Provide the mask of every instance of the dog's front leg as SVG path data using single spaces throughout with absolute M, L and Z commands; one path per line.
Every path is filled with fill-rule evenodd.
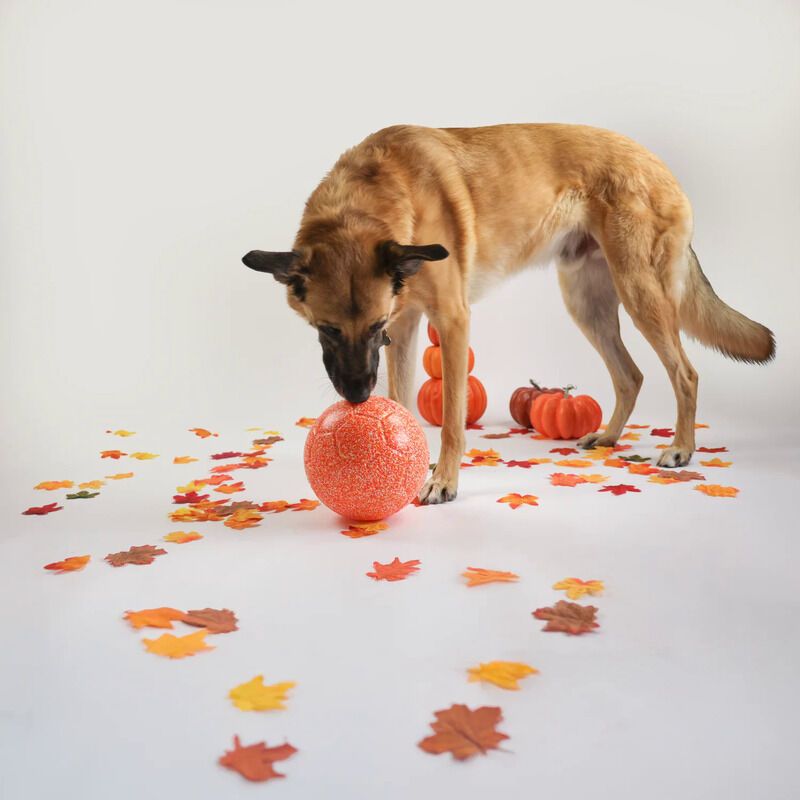
M 421 311 L 417 309 L 407 309 L 396 319 L 392 320 L 387 329 L 387 333 L 391 341 L 385 350 L 387 363 L 389 398 L 412 410 L 417 338 Z
M 440 453 L 432 476 L 423 487 L 420 494 L 420 501 L 426 504 L 436 504 L 452 500 L 456 497 L 460 465 L 465 446 L 465 434 L 469 322 L 470 314 L 468 305 L 433 312 L 432 321 L 439 334 L 442 352 L 443 392 L 443 418 Z

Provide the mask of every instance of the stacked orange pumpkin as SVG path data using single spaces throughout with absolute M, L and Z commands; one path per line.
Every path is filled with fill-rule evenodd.
M 431 424 L 441 426 L 443 418 L 443 399 L 442 360 L 440 343 L 438 332 L 428 323 L 428 335 L 432 345 L 425 349 L 423 356 L 423 366 L 429 377 L 420 389 L 417 399 L 418 408 L 422 417 Z M 467 397 L 467 411 L 466 420 L 467 424 L 475 424 L 487 408 L 487 397 L 485 388 L 475 376 L 468 374 Z M 474 352 L 469 347 L 467 371 L 471 374 L 474 364 Z

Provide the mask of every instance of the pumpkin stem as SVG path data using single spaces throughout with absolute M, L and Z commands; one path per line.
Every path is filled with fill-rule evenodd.
M 564 393 L 564 398 L 568 398 L 571 390 L 575 390 L 577 387 L 573 385 L 568 385 L 563 389 Z
M 533 379 L 529 379 L 529 382 L 531 386 L 537 390 L 541 390 L 541 388 L 539 384 Z

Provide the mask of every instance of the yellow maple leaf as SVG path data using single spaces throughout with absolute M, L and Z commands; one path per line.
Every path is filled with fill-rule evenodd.
M 159 455 L 147 452 L 136 452 L 130 454 L 130 457 L 139 460 L 147 460 L 157 458 Z
M 198 461 L 198 459 L 190 456 L 178 456 L 173 458 L 173 464 L 186 464 Z
M 168 534 L 163 537 L 163 540 L 174 543 L 181 544 L 187 543 L 201 539 L 203 536 L 197 532 L 191 531 L 189 532 L 177 531 Z
M 208 485 L 208 482 L 204 480 L 194 480 L 183 486 L 177 486 L 176 491 L 182 494 L 188 493 L 192 492 L 197 491 L 207 485 Z
M 257 509 L 239 508 L 232 514 L 228 516 L 224 523 L 225 526 L 236 530 L 240 530 L 255 527 L 263 520 L 263 516 Z
M 592 462 L 588 460 L 582 459 L 564 459 L 559 461 L 555 462 L 557 466 L 570 467 L 585 467 L 592 466 Z
M 132 471 L 128 473 L 117 473 L 119 474 L 105 476 L 106 479 L 115 480 L 119 480 L 131 478 L 135 475 Z
M 480 681 L 489 682 L 502 688 L 510 690 L 519 690 L 518 680 L 537 673 L 538 670 L 526 664 L 519 662 L 493 661 L 468 669 L 469 682 Z
M 171 658 L 181 658 L 214 648 L 205 644 L 206 630 L 201 630 L 194 633 L 179 637 L 169 634 L 164 634 L 157 639 L 146 639 L 142 640 L 148 652 Z
M 173 608 L 167 607 L 160 607 L 152 609 L 146 609 L 139 611 L 126 611 L 124 617 L 135 629 L 139 629 L 143 627 L 168 628 L 173 629 L 172 620 L 181 620 L 185 616 L 183 612 Z
M 63 488 L 71 488 L 75 485 L 73 481 L 66 480 L 62 481 L 47 481 L 41 482 L 34 487 L 34 489 L 51 491 Z
M 724 461 L 716 457 L 709 460 L 701 461 L 700 464 L 707 467 L 712 467 L 725 468 L 731 466 L 733 462 L 731 461 Z
M 665 485 L 669 485 L 681 482 L 676 478 L 654 474 L 648 478 L 648 482 Z
M 247 711 L 259 711 L 285 709 L 284 703 L 287 699 L 286 692 L 295 686 L 295 682 L 284 682 L 271 685 L 264 685 L 262 674 L 230 690 L 228 696 L 239 709 Z
M 576 600 L 587 594 L 592 595 L 600 594 L 604 589 L 603 581 L 597 580 L 584 581 L 577 578 L 566 578 L 553 585 L 553 589 L 565 591 L 567 596 L 572 600 Z
M 79 484 L 79 489 L 98 489 L 105 485 L 105 481 L 97 479 L 98 480 L 94 480 L 85 482 Z
M 605 460 L 605 459 L 613 456 L 614 449 L 610 446 L 595 446 L 595 447 L 583 453 L 583 457 L 594 460 Z
M 641 438 L 641 434 L 636 433 L 632 432 L 628 432 L 618 438 L 621 440 L 639 441 Z
M 729 497 L 734 498 L 739 494 L 739 489 L 735 487 L 729 487 L 711 484 L 699 484 L 694 486 L 694 489 L 699 491 L 709 496 L 716 497 Z
M 601 483 L 608 480 L 609 476 L 600 474 L 590 474 L 588 475 L 583 475 L 581 476 L 585 482 L 594 483 Z
M 127 437 L 131 436 L 135 434 L 135 432 L 130 431 L 123 429 L 112 431 L 113 435 L 123 437 Z
M 380 521 L 376 522 L 369 522 L 351 523 L 347 529 L 339 532 L 351 538 L 361 538 L 377 534 L 382 531 L 387 530 L 389 526 L 385 522 Z

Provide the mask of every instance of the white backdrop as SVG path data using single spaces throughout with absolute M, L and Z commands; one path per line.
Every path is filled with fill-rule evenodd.
M 28 441 L 83 424 L 136 426 L 143 417 L 181 426 L 259 421 L 275 426 L 318 411 L 332 400 L 313 333 L 287 309 L 280 286 L 240 265 L 240 256 L 251 248 L 282 249 L 290 247 L 305 199 L 342 150 L 388 124 L 473 125 L 515 121 L 582 122 L 625 132 L 658 153 L 675 172 L 695 205 L 695 250 L 722 299 L 776 331 L 779 360 L 765 369 L 734 364 L 691 343 L 687 347 L 701 377 L 699 416 L 744 425 L 784 418 L 797 398 L 797 231 L 800 177 L 798 92 L 800 15 L 796 3 L 780 0 L 738 7 L 725 2 L 492 3 L 333 3 L 313 8 L 286 2 L 6 2 L 2 3 L 0 159 L 4 424 Z M 573 382 L 610 408 L 612 392 L 604 367 L 564 311 L 553 270 L 525 273 L 474 307 L 475 372 L 490 390 L 489 420 L 503 421 L 510 391 L 530 376 L 553 385 Z M 625 339 L 646 377 L 639 410 L 667 425 L 674 419 L 674 401 L 662 366 L 625 316 Z

